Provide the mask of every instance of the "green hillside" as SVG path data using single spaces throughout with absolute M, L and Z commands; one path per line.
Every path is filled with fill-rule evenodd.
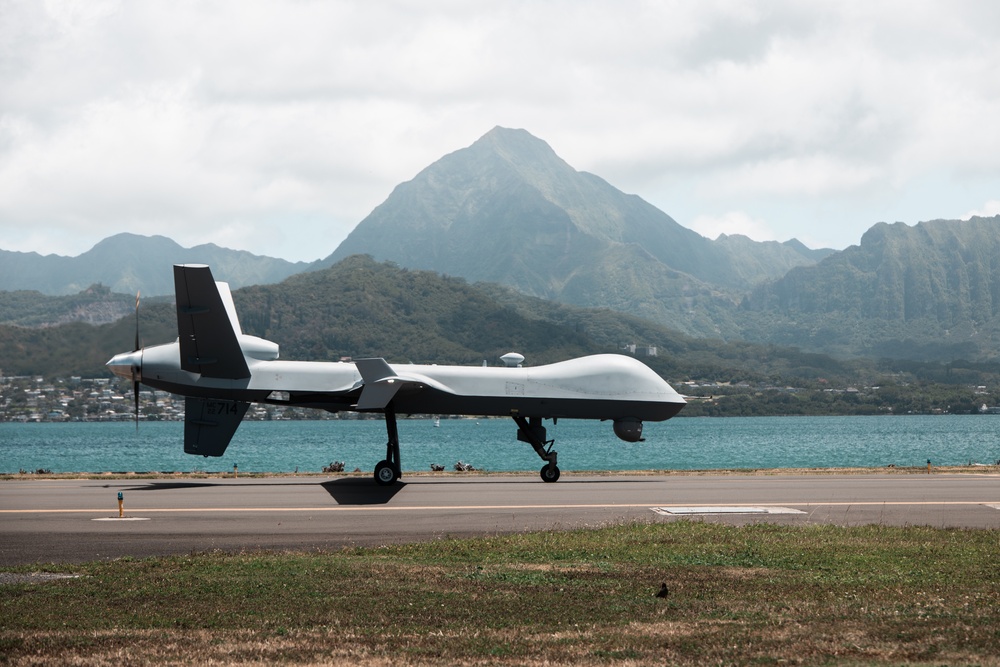
M 133 349 L 135 337 L 135 315 L 129 315 L 113 323 L 96 326 L 80 322 L 50 327 L 32 328 L 0 324 L 0 373 L 7 375 L 33 375 L 49 377 L 109 377 L 110 373 L 104 364 L 116 353 Z M 142 343 L 165 342 L 176 338 L 176 314 L 172 304 L 161 303 L 144 305 L 140 309 Z
M 279 343 L 284 359 L 329 360 L 382 356 L 393 362 L 481 364 L 484 360 L 493 365 L 505 352 L 518 351 L 535 365 L 586 354 L 620 351 L 627 345 L 656 349 L 657 355 L 641 358 L 672 381 L 703 379 L 791 384 L 867 382 L 897 371 L 909 377 L 936 381 L 973 382 L 989 376 L 996 369 L 972 364 L 882 364 L 866 360 L 845 361 L 792 348 L 694 338 L 640 318 L 605 309 L 582 309 L 525 296 L 512 289 L 491 284 L 475 284 L 430 272 L 408 270 L 355 255 L 326 270 L 293 276 L 280 284 L 248 287 L 233 292 L 244 331 Z M 103 365 L 113 354 L 133 348 L 134 318 L 130 315 L 112 324 L 93 326 L 79 323 L 45 328 L 0 326 L 0 369 L 10 375 L 53 375 L 108 374 Z M 143 343 L 167 342 L 177 337 L 174 307 L 164 303 L 144 303 L 140 310 Z
M 767 346 L 724 342 L 720 339 L 697 339 L 645 320 L 606 309 L 583 309 L 525 296 L 509 288 L 488 284 L 469 285 L 466 281 L 429 272 L 403 269 L 391 263 L 378 263 L 366 256 L 352 256 L 324 271 L 297 275 L 278 285 L 245 288 L 233 293 L 244 330 L 280 343 L 283 358 L 334 360 L 344 357 L 383 356 L 393 362 L 478 364 L 484 361 L 494 365 L 500 355 L 513 350 L 524 354 L 529 364 L 536 365 L 585 354 L 622 351 L 627 344 L 657 348 L 657 355 L 642 359 L 662 375 L 677 380 L 707 377 L 764 381 L 795 377 L 802 379 L 822 377 L 846 380 L 857 376 L 864 364 L 838 361 L 828 357 Z
M 513 350 L 525 355 L 530 366 L 592 353 L 619 352 L 631 345 L 641 359 L 684 393 L 701 397 L 685 408 L 684 415 L 869 414 L 948 411 L 968 412 L 1000 402 L 1000 364 L 848 361 L 787 347 L 694 338 L 645 320 L 606 309 L 582 309 L 541 300 L 495 284 L 470 285 L 461 279 L 407 269 L 355 255 L 326 270 L 295 276 L 280 284 L 244 288 L 233 293 L 244 331 L 278 342 L 284 359 L 335 361 L 343 357 L 383 356 L 393 363 L 496 364 L 499 356 Z M 116 353 L 133 349 L 135 320 L 131 314 L 114 323 L 97 326 L 80 323 L 40 328 L 0 325 L 0 370 L 4 375 L 109 377 L 104 363 Z M 140 310 L 143 343 L 167 342 L 176 338 L 176 316 L 171 304 L 145 303 Z
M 383 356 L 394 362 L 480 364 L 484 361 L 494 365 L 500 355 L 514 350 L 525 355 L 529 364 L 535 365 L 586 354 L 621 351 L 628 344 L 659 347 L 659 355 L 643 359 L 660 372 L 674 378 L 702 377 L 749 378 L 762 381 L 787 375 L 845 377 L 856 374 L 855 366 L 818 355 L 803 355 L 793 350 L 775 352 L 774 347 L 695 339 L 642 319 L 605 309 L 582 309 L 524 296 L 508 288 L 486 284 L 470 285 L 463 279 L 407 269 L 355 255 L 326 270 L 296 275 L 279 284 L 244 288 L 233 292 L 244 331 L 280 343 L 282 359 L 335 360 L 345 357 Z M 134 318 L 129 315 L 114 323 L 94 327 L 80 323 L 42 328 L 0 325 L 0 368 L 8 375 L 76 375 L 107 374 L 102 365 L 115 353 L 133 348 Z M 172 305 L 145 302 L 140 310 L 143 343 L 168 342 L 177 336 Z M 58 302 L 59 297 L 43 297 L 39 300 Z
M 861 242 L 812 266 L 793 269 L 782 279 L 755 289 L 743 302 L 740 323 L 744 338 L 790 345 L 834 354 L 921 360 L 990 359 L 1000 358 L 1000 216 L 962 221 L 937 220 L 913 225 L 878 223 L 865 234 Z

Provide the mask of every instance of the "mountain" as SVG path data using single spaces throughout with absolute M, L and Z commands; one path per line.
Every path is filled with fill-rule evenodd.
M 34 290 L 51 295 L 68 295 L 80 292 L 97 283 L 110 287 L 114 292 L 135 294 L 140 288 L 145 296 L 173 294 L 173 278 L 171 266 L 176 263 L 202 263 L 211 265 L 216 276 L 236 287 L 252 284 L 277 282 L 307 268 L 308 264 L 260 256 L 243 251 L 232 250 L 209 244 L 186 248 L 163 236 L 149 237 L 123 233 L 104 239 L 87 252 L 75 257 L 16 252 L 0 250 L 0 291 Z
M 934 220 L 914 225 L 878 223 L 865 233 L 860 244 L 828 257 L 813 266 L 796 268 L 777 281 L 757 287 L 742 303 L 742 329 L 745 337 L 832 353 L 912 359 L 992 359 L 1000 357 L 1000 215 L 990 218 L 974 217 L 967 221 Z
M 794 268 L 782 277 L 745 293 L 738 308 L 712 296 L 722 291 L 689 294 L 673 300 L 672 306 L 686 308 L 687 323 L 708 332 L 722 320 L 737 330 L 732 339 L 801 348 L 804 352 L 830 354 L 843 358 L 866 357 L 953 362 L 959 359 L 980 362 L 998 358 L 1000 335 L 1000 216 L 959 221 L 930 221 L 914 226 L 879 223 L 869 230 L 858 245 L 827 256 L 815 265 Z M 661 327 L 652 323 L 636 324 L 638 315 L 650 320 L 658 311 L 657 289 L 669 290 L 671 280 L 684 287 L 695 280 L 679 271 L 660 271 L 661 284 L 639 277 L 647 267 L 658 271 L 656 262 L 647 255 L 638 263 L 620 246 L 612 246 L 594 262 L 606 262 L 605 275 L 625 276 L 615 283 L 624 293 L 610 293 L 608 283 L 586 283 L 580 276 L 570 284 L 598 302 L 613 303 L 625 296 L 632 298 L 632 315 L 605 308 L 585 323 L 554 302 L 529 297 L 493 284 L 478 283 L 475 289 L 523 314 L 569 326 L 606 346 L 629 342 L 659 346 L 670 355 L 684 350 L 665 344 Z M 373 292 L 374 287 L 357 288 L 357 277 L 339 267 L 314 286 L 313 302 L 265 290 L 271 300 L 288 299 L 288 306 L 275 305 L 257 327 L 264 336 L 274 322 L 299 323 L 279 332 L 289 341 L 303 340 L 310 330 L 333 327 L 320 321 L 351 322 L 346 336 L 362 336 L 370 341 L 365 354 L 376 354 L 380 349 L 399 350 L 391 340 L 402 328 L 398 321 L 383 319 L 383 310 L 397 308 Z M 28 327 L 49 326 L 70 321 L 100 323 L 131 314 L 135 303 L 132 295 L 111 292 L 107 286 L 95 285 L 73 296 L 46 297 L 37 292 L 0 292 L 0 322 Z M 335 294 L 351 286 L 374 306 L 338 301 L 322 307 Z M 442 341 L 428 337 L 425 344 L 405 348 L 419 351 L 422 358 L 432 358 L 430 347 Z M 314 356 L 308 352 L 328 348 L 314 341 L 302 348 L 303 358 Z M 746 244 L 746 237 L 719 237 L 719 244 Z M 143 320 L 158 299 L 143 297 Z M 373 319 L 368 325 L 359 317 L 344 318 L 347 313 L 363 312 Z M 411 295 L 405 308 L 418 308 L 418 295 Z M 443 354 L 453 354 L 451 343 L 444 344 Z M 782 244 L 754 244 L 758 250 Z M 292 281 L 312 279 L 309 272 Z M 403 272 L 412 279 L 421 272 Z M 359 257 L 343 264 L 352 267 Z
M 792 267 L 816 262 L 809 250 L 800 244 L 756 244 L 748 239 L 711 241 L 688 229 L 637 196 L 625 194 L 593 174 L 575 171 L 544 142 L 523 130 L 496 127 L 470 146 L 440 158 L 410 181 L 397 186 L 388 198 L 357 226 L 332 255 L 317 265 L 324 268 L 352 254 L 366 254 L 410 268 L 429 269 L 475 281 L 498 282 L 530 295 L 582 306 L 602 306 L 649 318 L 697 335 L 728 336 L 737 334 L 731 311 L 741 292 L 760 281 L 779 277 Z
M 781 243 L 775 241 L 757 242 L 744 235 L 728 235 L 722 234 L 715 240 L 715 244 L 727 253 L 732 263 L 739 266 L 739 271 L 742 278 L 740 284 L 746 288 L 758 285 L 783 276 L 790 270 L 798 266 L 809 266 L 837 252 L 830 248 L 810 249 L 795 238 Z

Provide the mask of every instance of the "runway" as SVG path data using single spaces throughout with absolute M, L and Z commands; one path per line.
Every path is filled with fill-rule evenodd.
M 369 477 L 309 477 L 103 480 L 85 479 L 15 480 L 0 482 L 0 566 L 178 554 L 206 551 L 313 550 L 529 531 L 605 526 L 630 521 L 698 520 L 737 523 L 927 525 L 937 527 L 1000 528 L 1000 475 L 993 474 L 621 475 L 567 474 L 556 484 L 545 484 L 536 476 L 465 476 L 454 474 L 407 476 L 393 488 L 378 487 Z M 117 493 L 123 493 L 124 519 L 118 517 Z

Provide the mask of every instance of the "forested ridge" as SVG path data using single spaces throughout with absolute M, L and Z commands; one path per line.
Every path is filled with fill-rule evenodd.
M 283 359 L 336 361 L 344 357 L 382 356 L 393 363 L 496 364 L 499 356 L 512 350 L 526 355 L 528 365 L 536 365 L 592 353 L 619 352 L 632 343 L 641 351 L 654 347 L 657 355 L 639 357 L 685 393 L 706 397 L 689 405 L 686 414 L 818 414 L 877 413 L 886 409 L 921 412 L 950 408 L 967 412 L 983 403 L 999 402 L 993 393 L 1000 382 L 1000 365 L 959 361 L 949 363 L 858 360 L 841 360 L 792 348 L 689 337 L 653 323 L 606 309 L 581 309 L 528 297 L 498 285 L 476 284 L 426 271 L 409 270 L 355 255 L 326 270 L 293 276 L 280 284 L 248 287 L 233 292 L 244 332 L 278 342 Z M 111 324 L 96 326 L 79 323 L 43 328 L 0 326 L 0 367 L 6 375 L 72 376 L 109 376 L 104 364 L 114 353 L 133 349 L 136 322 L 131 314 Z M 139 311 L 142 344 L 168 342 L 176 338 L 176 318 L 172 304 L 143 302 Z M 976 393 L 979 386 L 989 387 L 985 393 Z

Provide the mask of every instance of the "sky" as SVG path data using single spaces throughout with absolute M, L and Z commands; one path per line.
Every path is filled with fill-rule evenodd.
M 297 261 L 324 258 L 398 185 L 444 155 L 468 146 L 495 126 L 527 129 L 576 169 L 596 174 L 709 238 L 738 232 L 759 241 L 797 238 L 810 247 L 847 248 L 874 224 L 1000 214 L 1000 5 L 990 1 L 728 1 L 540 0 L 481 3 L 464 0 L 311 1 L 229 0 L 0 0 L 0 249 L 76 256 L 116 232 L 166 235 L 186 247 L 206 243 Z

